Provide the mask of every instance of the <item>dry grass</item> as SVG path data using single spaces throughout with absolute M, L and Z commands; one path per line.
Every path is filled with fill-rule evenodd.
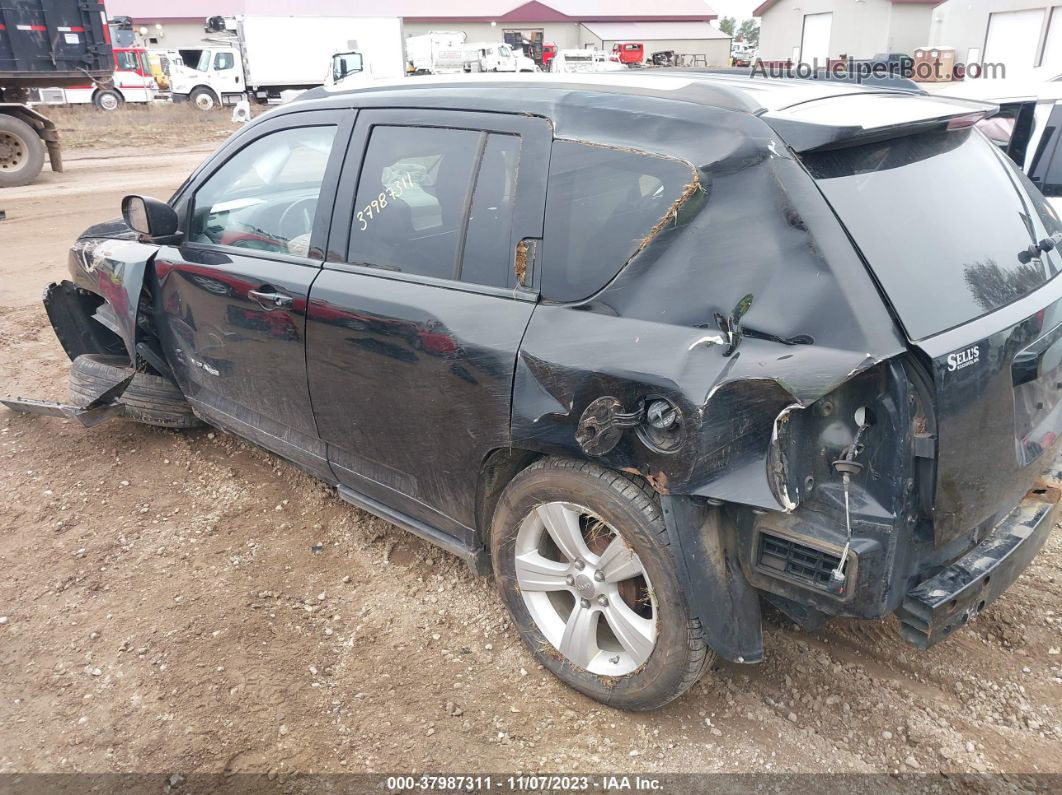
M 112 112 L 101 111 L 92 106 L 63 106 L 41 107 L 37 109 L 55 122 L 59 130 L 64 148 L 88 148 L 105 147 L 186 145 L 197 142 L 217 142 L 227 137 L 240 126 L 231 121 L 231 109 L 227 108 L 204 112 L 185 104 L 175 105 L 165 101 L 148 104 L 127 104 Z

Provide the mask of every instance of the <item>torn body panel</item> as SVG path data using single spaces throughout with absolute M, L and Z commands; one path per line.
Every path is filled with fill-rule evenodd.
M 700 107 L 694 136 L 686 119 L 657 119 L 671 154 L 698 165 L 696 185 L 710 186 L 705 200 L 698 191 L 687 192 L 628 265 L 599 293 L 580 303 L 539 305 L 525 335 L 517 364 L 513 413 L 513 443 L 546 453 L 585 455 L 576 438 L 580 419 L 592 401 L 609 395 L 629 414 L 655 397 L 668 400 L 681 414 L 686 439 L 679 448 L 663 451 L 632 428 L 598 458 L 609 467 L 646 474 L 660 491 L 722 500 L 773 510 L 791 510 L 800 500 L 792 491 L 787 498 L 772 481 L 769 462 L 775 423 L 781 412 L 810 405 L 859 372 L 905 351 L 905 345 L 851 243 L 810 179 L 766 125 L 754 118 Z M 739 234 L 751 218 L 757 218 L 756 234 Z
M 69 269 L 73 286 L 97 295 L 109 305 L 111 311 L 103 313 L 101 325 L 112 328 L 122 341 L 132 365 L 136 366 L 137 344 L 140 340 L 139 325 L 140 298 L 149 264 L 157 251 L 157 246 L 139 242 L 136 234 L 121 221 L 111 221 L 88 228 L 70 250 Z
M 62 417 L 75 420 L 85 427 L 92 427 L 110 418 L 120 416 L 123 410 L 123 405 L 120 398 L 133 380 L 135 372 L 130 371 L 112 384 L 107 385 L 84 404 L 80 406 L 40 400 L 19 398 L 1 398 L 0 403 L 17 412 Z

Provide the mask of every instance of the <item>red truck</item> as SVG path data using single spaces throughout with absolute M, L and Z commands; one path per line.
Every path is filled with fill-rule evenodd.
M 636 42 L 621 43 L 614 44 L 613 51 L 613 57 L 621 63 L 626 65 L 637 64 L 642 64 L 644 61 L 644 43 Z

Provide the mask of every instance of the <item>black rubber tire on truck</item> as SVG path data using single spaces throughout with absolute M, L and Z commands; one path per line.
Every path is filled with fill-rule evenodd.
M 189 100 L 192 105 L 202 111 L 209 112 L 221 107 L 221 101 L 215 92 L 208 88 L 198 87 L 193 90 L 189 96 Z
M 34 181 L 42 170 L 44 162 L 44 146 L 36 131 L 29 125 L 12 115 L 0 114 L 0 187 L 15 187 L 25 185 Z
M 121 397 L 124 408 L 122 416 L 128 419 L 146 424 L 177 429 L 197 427 L 203 424 L 193 413 L 190 406 L 177 386 L 167 379 L 160 376 L 138 372 Z M 85 354 L 77 357 L 72 363 L 69 384 L 71 400 L 76 405 L 84 406 L 109 386 L 120 380 L 131 371 L 126 357 L 97 354 Z
M 101 89 L 96 92 L 93 97 L 93 104 L 99 110 L 107 112 L 112 112 L 120 108 L 124 101 L 124 99 L 118 91 L 111 89 Z

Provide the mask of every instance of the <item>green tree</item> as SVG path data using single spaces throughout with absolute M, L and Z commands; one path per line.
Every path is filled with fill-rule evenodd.
M 734 36 L 736 23 L 736 18 L 724 16 L 719 21 L 718 26 L 721 31 L 732 37 Z
M 759 24 L 753 19 L 746 19 L 741 24 L 737 31 L 737 37 L 747 43 L 753 46 L 758 46 L 759 40 Z

